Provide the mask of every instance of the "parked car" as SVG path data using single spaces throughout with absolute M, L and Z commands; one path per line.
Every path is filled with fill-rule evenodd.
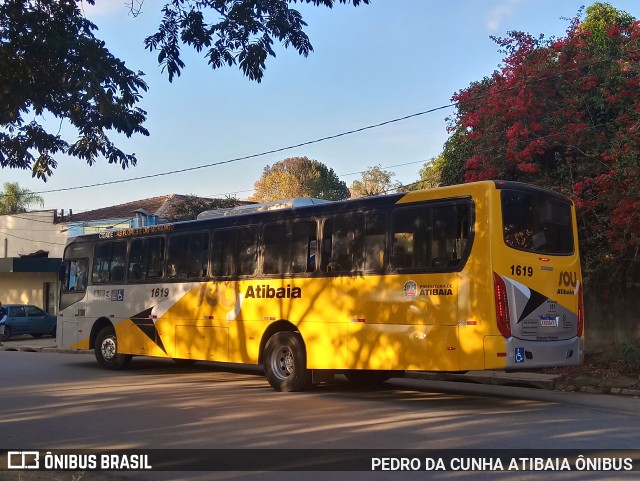
M 46 335 L 50 335 L 55 338 L 57 325 L 57 316 L 52 315 L 33 305 L 15 304 L 2 304 L 7 311 L 7 319 L 5 324 L 4 335 L 0 336 L 2 341 L 6 341 L 12 336 L 22 334 L 29 334 L 36 338 Z

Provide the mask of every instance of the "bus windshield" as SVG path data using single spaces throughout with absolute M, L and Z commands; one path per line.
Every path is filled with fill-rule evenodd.
M 529 252 L 542 254 L 571 255 L 574 251 L 574 247 L 571 212 L 571 204 L 555 198 L 524 191 L 502 190 L 501 195 L 504 240 L 507 245 L 512 248 Z

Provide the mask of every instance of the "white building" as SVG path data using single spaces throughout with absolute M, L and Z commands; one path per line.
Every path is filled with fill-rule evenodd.
M 171 194 L 75 214 L 69 211 L 66 216 L 63 210 L 59 215 L 56 211 L 36 211 L 11 215 L 0 215 L 0 301 L 4 304 L 16 303 L 33 304 L 53 314 L 57 313 L 57 298 L 59 289 L 58 274 L 67 238 L 109 229 L 118 229 L 153 225 L 166 222 L 170 219 L 176 206 L 192 196 Z

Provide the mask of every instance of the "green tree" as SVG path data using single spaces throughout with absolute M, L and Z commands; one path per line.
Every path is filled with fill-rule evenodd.
M 16 183 L 9 182 L 4 184 L 4 191 L 0 195 L 0 215 L 15 214 L 27 212 L 29 206 L 36 203 L 42 207 L 44 204 L 42 197 L 32 192 L 27 189 L 23 189 Z
M 195 219 L 200 213 L 207 210 L 222 209 L 226 209 L 234 207 L 240 204 L 238 200 L 230 197 L 219 199 L 209 199 L 200 197 L 193 195 L 188 195 L 174 204 L 170 215 L 166 216 L 169 222 L 175 222 Z
M 84 18 L 75 0 L 6 0 L 0 4 L 0 167 L 31 169 L 34 176 L 46 180 L 57 166 L 56 155 L 67 154 L 84 160 L 91 166 L 100 155 L 123 168 L 136 164 L 136 155 L 123 153 L 109 138 L 107 132 L 111 130 L 130 136 L 137 133 L 149 135 L 142 124 L 146 118 L 146 112 L 134 106 L 147 87 L 140 72 L 136 73 L 128 69 L 122 61 L 115 58 L 92 33 L 97 27 Z M 48 132 L 40 122 L 45 116 L 68 121 L 77 131 L 76 141 L 65 140 L 58 132 Z
M 420 170 L 419 172 L 420 180 L 407 186 L 407 190 L 413 191 L 417 190 L 434 188 L 442 185 L 442 172 L 444 159 L 442 153 L 426 162 Z
M 590 33 L 592 37 L 592 43 L 604 48 L 608 44 L 609 30 L 612 25 L 617 25 L 623 29 L 627 29 L 631 26 L 635 19 L 630 15 L 617 9 L 608 3 L 597 2 L 586 8 L 586 18 L 580 24 L 581 29 Z
M 252 80 L 261 81 L 266 67 L 266 58 L 276 56 L 273 49 L 274 39 L 286 47 L 292 46 L 300 55 L 307 56 L 313 49 L 309 38 L 303 30 L 306 25 L 300 13 L 289 5 L 303 3 L 331 8 L 337 3 L 358 5 L 369 4 L 369 0 L 173 0 L 163 6 L 163 18 L 157 32 L 146 39 L 145 43 L 148 49 L 158 51 L 158 60 L 167 73 L 170 81 L 181 72 L 185 65 L 181 58 L 181 45 L 187 45 L 199 52 L 204 52 L 210 66 L 214 69 L 224 66 L 238 66 L 243 73 Z
M 0 2 L 0 167 L 31 170 L 33 176 L 46 181 L 53 173 L 62 154 L 77 157 L 91 165 L 101 158 L 124 169 L 137 164 L 136 156 L 121 150 L 108 136 L 114 131 L 130 137 L 135 134 L 150 135 L 143 125 L 147 113 L 136 106 L 147 89 L 142 72 L 130 70 L 123 61 L 113 56 L 102 41 L 93 34 L 98 28 L 83 16 L 82 3 L 95 4 L 95 0 L 5 0 Z M 158 52 L 158 60 L 170 81 L 184 69 L 181 46 L 189 46 L 203 53 L 211 67 L 236 66 L 250 79 L 260 81 L 264 75 L 267 57 L 276 57 L 272 45 L 278 40 L 285 48 L 290 46 L 305 57 L 314 49 L 303 29 L 306 25 L 300 13 L 290 6 L 301 3 L 332 8 L 336 3 L 357 5 L 368 4 L 370 0 L 170 0 L 162 8 L 163 18 L 156 33 L 145 39 L 146 49 Z M 44 117 L 56 120 L 56 124 L 68 123 L 78 134 L 64 139 L 57 125 L 51 130 L 42 121 Z M 142 0 L 131 0 L 128 6 L 135 13 L 140 11 Z
M 277 200 L 300 197 L 311 197 L 329 200 L 341 200 L 349 197 L 349 191 L 345 182 L 341 181 L 332 169 L 318 161 L 309 159 L 305 157 L 294 157 L 285 159 L 265 168 L 261 177 L 254 185 L 255 191 L 250 200 L 261 202 L 267 202 Z
M 361 179 L 353 182 L 349 187 L 350 197 L 355 198 L 369 197 L 379 195 L 390 192 L 397 189 L 401 186 L 401 182 L 395 182 L 391 179 L 396 175 L 392 172 L 384 170 L 378 165 L 370 168 L 363 172 Z

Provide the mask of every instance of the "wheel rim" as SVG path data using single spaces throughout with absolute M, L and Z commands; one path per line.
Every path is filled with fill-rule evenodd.
M 114 336 L 110 336 L 105 338 L 102 342 L 101 347 L 101 352 L 102 356 L 105 360 L 110 361 L 114 359 L 117 353 L 117 349 L 116 340 Z
M 295 369 L 295 364 L 293 352 L 289 347 L 284 346 L 274 352 L 271 361 L 272 372 L 281 380 L 284 380 L 290 377 L 293 373 Z

